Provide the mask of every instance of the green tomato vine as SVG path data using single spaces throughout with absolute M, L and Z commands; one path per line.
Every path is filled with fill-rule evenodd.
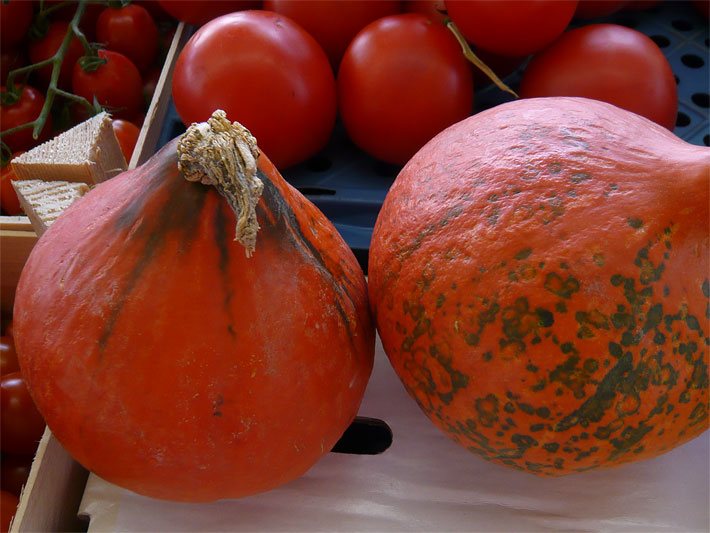
M 40 1 L 40 8 L 30 32 L 36 36 L 41 35 L 48 25 L 48 18 L 50 14 L 69 5 L 76 4 L 76 10 L 61 44 L 53 56 L 42 61 L 12 70 L 8 75 L 5 85 L 5 91 L 0 94 L 0 105 L 7 106 L 15 104 L 19 99 L 28 76 L 33 71 L 51 64 L 52 70 L 50 81 L 46 92 L 45 101 L 39 116 L 34 120 L 0 132 L 1 155 L 3 166 L 11 157 L 11 148 L 1 139 L 17 131 L 32 128 L 32 133 L 34 140 L 38 138 L 52 110 L 56 96 L 82 105 L 92 116 L 104 110 L 96 101 L 90 102 L 86 99 L 58 87 L 58 80 L 62 64 L 72 39 L 76 37 L 81 43 L 84 48 L 85 54 L 80 60 L 83 70 L 94 71 L 107 61 L 98 56 L 98 46 L 89 42 L 78 26 L 85 11 L 88 0 L 78 0 L 78 2 L 72 2 L 68 1 L 46 7 L 44 1 Z

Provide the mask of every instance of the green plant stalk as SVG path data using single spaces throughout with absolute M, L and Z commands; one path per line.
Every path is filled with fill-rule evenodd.
M 453 34 L 462 48 L 463 55 L 480 70 L 500 89 L 511 94 L 518 99 L 518 95 L 496 75 L 494 71 L 489 67 L 479 58 L 475 54 L 453 21 L 447 20 L 445 24 L 446 26 Z
M 87 0 L 79 0 L 76 11 L 70 23 L 69 28 L 58 50 L 52 57 L 34 64 L 19 68 L 12 71 L 8 74 L 7 83 L 8 90 L 11 92 L 15 90 L 14 81 L 17 76 L 34 70 L 52 64 L 52 72 L 44 104 L 39 116 L 35 120 L 1 132 L 0 137 L 25 129 L 33 127 L 33 138 L 37 139 L 44 126 L 51 111 L 55 96 L 59 95 L 82 104 L 86 108 L 92 112 L 96 111 L 93 105 L 84 98 L 59 89 L 57 85 L 62 63 L 74 35 L 80 40 L 88 55 L 95 52 L 82 32 L 78 30 L 78 24 L 82 17 L 86 8 Z M 6 146 L 2 146 L 4 152 Z

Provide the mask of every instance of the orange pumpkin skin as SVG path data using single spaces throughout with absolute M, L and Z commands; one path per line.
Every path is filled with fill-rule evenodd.
M 247 259 L 242 245 L 234 241 L 235 214 L 214 188 L 186 181 L 177 169 L 174 141 L 141 167 L 103 183 L 73 205 L 36 243 L 18 284 L 14 314 L 17 349 L 31 393 L 54 435 L 81 464 L 105 479 L 142 494 L 163 499 L 195 501 L 235 498 L 269 489 L 297 477 L 329 451 L 356 415 L 373 363 L 374 337 L 364 276 L 351 251 L 323 215 L 284 180 L 263 154 L 259 160 L 259 176 L 266 185 L 256 210 L 260 228 L 254 255 Z
M 556 476 L 653 457 L 702 433 L 708 426 L 708 320 L 709 306 L 708 221 L 710 149 L 687 144 L 650 121 L 600 102 L 576 98 L 543 98 L 517 101 L 478 114 L 440 133 L 402 169 L 386 198 L 374 230 L 369 261 L 370 301 L 385 351 L 402 382 L 434 424 L 461 445 L 490 461 L 541 475 Z

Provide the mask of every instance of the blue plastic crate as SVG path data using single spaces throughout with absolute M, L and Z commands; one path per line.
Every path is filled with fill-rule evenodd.
M 287 180 L 313 202 L 334 224 L 351 248 L 365 271 L 371 235 L 378 213 L 386 194 L 399 171 L 399 167 L 381 162 L 365 154 L 350 142 L 341 125 L 337 124 L 329 144 L 318 154 L 302 164 L 286 169 L 282 173 Z M 612 22 L 633 28 L 650 36 L 660 47 L 668 59 L 678 82 L 679 110 L 675 133 L 689 143 L 710 146 L 710 75 L 708 65 L 710 61 L 708 23 L 691 3 L 668 1 L 648 10 L 621 12 L 603 19 L 583 21 L 584 25 L 596 22 Z M 475 110 L 479 111 L 510 100 L 511 96 L 491 85 L 478 89 L 475 96 Z M 171 101 L 159 143 L 159 147 L 185 131 Z M 516 71 L 504 80 L 512 87 L 517 88 L 521 71 Z

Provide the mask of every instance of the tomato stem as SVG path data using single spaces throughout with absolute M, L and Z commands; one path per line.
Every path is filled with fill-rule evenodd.
M 95 102 L 93 106 L 88 100 L 83 97 L 68 92 L 58 88 L 54 91 L 57 96 L 61 96 L 69 100 L 74 101 L 80 104 L 93 114 L 97 114 L 103 111 L 103 108 L 99 105 L 97 108 L 97 102 Z
M 39 119 L 39 118 L 33 121 L 22 124 L 6 130 L 0 131 L 0 137 L 4 137 L 18 131 L 22 130 L 27 129 L 36 125 Z M 4 142 L 3 147 L 4 149 Z
M 518 98 L 518 94 L 514 91 L 497 76 L 493 70 L 489 67 L 479 58 L 475 54 L 462 34 L 453 21 L 447 20 L 445 24 L 447 28 L 451 31 L 459 43 L 462 49 L 463 55 L 480 70 L 500 89 L 511 94 L 517 98 Z
M 75 19 L 74 18 L 70 24 L 70 27 L 74 34 L 81 43 L 84 49 L 85 55 L 82 59 L 87 57 L 94 58 L 99 58 L 97 51 L 97 46 L 90 44 L 88 40 L 83 32 L 78 25 L 80 20 Z M 104 58 L 99 64 L 107 63 Z
M 12 70 L 8 75 L 5 87 L 15 89 L 15 78 L 23 74 L 28 73 L 43 67 L 54 63 L 54 56 L 39 62 Z M 19 90 L 18 93 L 19 96 Z

